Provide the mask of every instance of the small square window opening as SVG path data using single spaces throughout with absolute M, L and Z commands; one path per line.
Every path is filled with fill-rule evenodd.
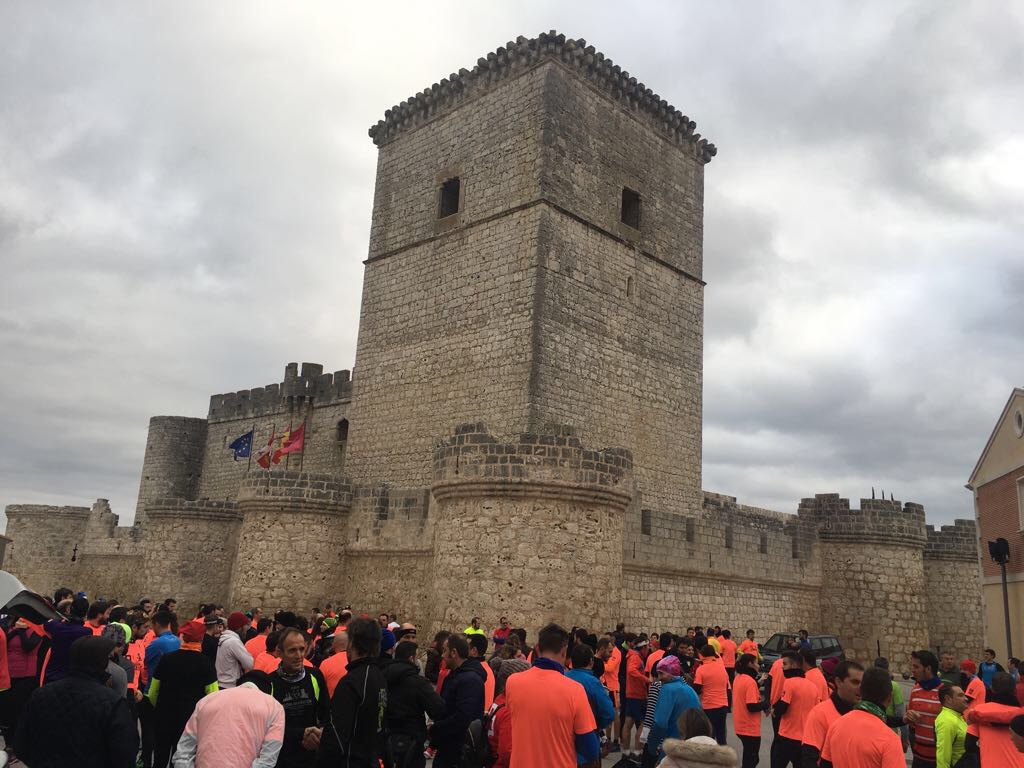
M 454 177 L 443 182 L 441 186 L 440 194 L 438 218 L 445 218 L 458 212 L 460 201 L 460 181 L 459 177 Z
M 639 230 L 641 218 L 641 201 L 639 193 L 628 188 L 623 188 L 622 194 L 621 215 L 621 222 L 634 229 Z

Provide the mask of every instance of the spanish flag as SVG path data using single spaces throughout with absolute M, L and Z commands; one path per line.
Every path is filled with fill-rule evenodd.
M 281 439 L 281 444 L 277 451 L 274 452 L 273 459 L 274 464 L 279 463 L 282 457 L 290 453 L 295 452 L 302 451 L 304 444 L 304 432 L 305 422 L 300 427 L 293 432 L 289 430 L 285 432 Z

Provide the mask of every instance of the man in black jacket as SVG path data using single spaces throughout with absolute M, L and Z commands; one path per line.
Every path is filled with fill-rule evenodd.
M 484 702 L 484 675 L 478 659 L 469 659 L 469 646 L 465 636 L 453 634 L 445 641 L 444 652 L 445 663 L 450 671 L 443 684 L 441 695 L 445 705 L 445 716 L 435 721 L 430 731 L 431 742 L 438 749 L 432 768 L 454 768 L 460 764 L 462 750 L 470 723 L 482 717 Z
M 81 768 L 134 768 L 139 744 L 137 729 L 125 699 L 106 686 L 106 667 L 113 645 L 110 640 L 102 637 L 88 636 L 73 642 L 70 651 L 70 667 L 67 677 L 38 689 L 33 692 L 20 719 L 14 743 L 18 757 L 27 765 L 40 767 L 71 765 Z
M 321 735 L 317 764 L 319 768 L 377 768 L 379 758 L 386 754 L 384 722 L 387 703 L 387 689 L 383 673 L 378 666 L 381 640 L 381 628 L 372 619 L 356 619 L 350 623 L 347 631 L 349 640 L 347 673 L 338 683 L 331 701 L 330 718 Z
M 433 720 L 439 720 L 445 713 L 444 702 L 427 679 L 419 674 L 415 661 L 417 646 L 414 642 L 404 641 L 397 644 L 394 661 L 383 668 L 388 690 L 386 720 L 390 747 L 396 768 L 421 768 L 425 765 L 424 744 L 427 734 L 425 716 Z

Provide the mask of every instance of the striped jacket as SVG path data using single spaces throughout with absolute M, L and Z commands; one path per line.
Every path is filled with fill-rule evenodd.
M 939 698 L 938 691 L 941 681 L 938 677 L 922 682 L 916 683 L 907 702 L 907 712 L 916 712 L 921 714 L 923 718 L 918 722 L 910 725 L 911 747 L 914 756 L 921 760 L 934 763 L 936 759 L 936 741 L 934 724 L 937 716 L 942 708 Z

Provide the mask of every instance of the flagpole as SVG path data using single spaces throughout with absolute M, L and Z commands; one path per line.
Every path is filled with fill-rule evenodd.
M 248 460 L 247 467 L 247 474 L 251 469 L 251 465 L 252 455 L 255 445 L 255 430 L 256 426 L 255 422 L 254 422 L 250 439 L 250 444 Z
M 300 463 L 299 470 L 301 473 L 304 461 L 305 445 L 305 428 L 308 416 L 308 406 L 307 408 L 307 414 L 304 415 L 304 417 L 301 428 L 303 433 L 303 445 L 302 450 L 300 454 Z

